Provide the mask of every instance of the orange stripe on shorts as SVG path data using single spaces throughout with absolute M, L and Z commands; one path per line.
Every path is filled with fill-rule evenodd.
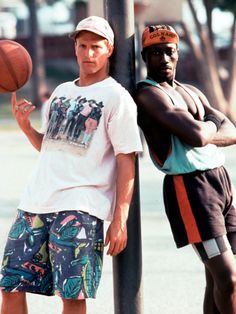
M 202 241 L 196 222 L 195 218 L 193 214 L 192 210 L 188 197 L 185 187 L 183 177 L 178 175 L 173 177 L 177 199 L 178 204 L 180 211 L 181 216 L 186 230 L 188 239 L 190 243 L 200 242 Z

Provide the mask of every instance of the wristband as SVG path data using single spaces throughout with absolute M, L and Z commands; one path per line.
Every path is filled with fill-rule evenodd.
M 209 114 L 205 116 L 204 119 L 205 123 L 206 121 L 210 121 L 212 122 L 216 125 L 217 131 L 218 131 L 222 123 L 222 122 L 218 117 L 213 114 Z

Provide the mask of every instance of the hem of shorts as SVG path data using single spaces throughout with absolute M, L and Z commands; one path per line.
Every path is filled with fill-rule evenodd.
M 231 232 L 236 232 L 236 229 L 233 230 L 235 231 L 229 231 L 221 233 L 222 234 L 210 235 L 208 236 L 203 238 L 203 239 L 200 240 L 202 241 L 194 241 L 182 243 L 176 243 L 175 241 L 176 246 L 178 249 L 184 247 L 188 245 L 191 245 L 203 242 L 204 241 L 211 240 L 209 239 L 220 237 L 227 234 L 227 232 Z
M 96 295 L 82 298 L 79 299 L 75 297 L 76 298 L 71 297 L 67 297 L 65 298 L 61 296 L 59 292 L 55 291 L 54 293 L 46 293 L 38 291 L 33 291 L 29 289 L 25 288 L 13 290 L 9 291 L 7 288 L 3 287 L 0 286 L 0 291 L 1 291 L 9 293 L 25 292 L 26 293 L 37 294 L 39 295 L 51 297 L 54 296 L 60 297 L 61 299 L 70 300 L 79 300 L 92 299 L 96 299 Z
M 96 299 L 96 295 L 92 296 L 84 296 L 83 298 L 73 297 L 65 297 L 61 296 L 60 292 L 57 290 L 55 292 L 55 296 L 57 296 L 61 298 L 61 299 L 68 300 L 81 300 L 92 299 Z
M 9 291 L 10 290 L 4 287 L 0 287 L 0 291 L 2 291 L 10 293 L 24 292 L 27 293 L 37 294 L 45 296 L 55 296 L 55 294 L 53 293 L 48 293 L 37 291 L 33 291 L 29 289 L 25 288 L 13 290 Z
M 230 249 L 226 248 L 225 249 L 220 252 L 219 252 L 215 255 L 211 256 L 213 255 L 211 255 L 207 257 L 202 258 L 199 254 L 199 257 L 202 262 L 204 262 L 211 259 L 224 253 Z
M 60 294 L 55 294 L 55 296 L 57 296 L 64 300 L 82 300 L 80 301 L 85 300 L 92 299 L 96 299 L 96 296 L 92 296 L 81 298 L 71 298 L 73 297 L 69 298 L 71 297 L 66 297 L 66 298 L 59 295 Z
M 227 233 L 236 232 L 236 227 L 230 227 L 228 228 L 227 229 Z

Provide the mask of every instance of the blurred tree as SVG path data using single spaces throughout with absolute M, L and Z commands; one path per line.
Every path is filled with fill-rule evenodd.
M 229 61 L 228 65 L 229 77 L 227 81 L 225 94 L 226 98 L 229 102 L 231 108 L 231 112 L 235 114 L 236 110 L 234 106 L 236 99 L 236 1 L 234 0 L 223 1 L 221 0 L 214 0 L 215 4 L 221 9 L 226 11 L 230 11 L 233 15 L 234 17 L 231 29 L 231 38 L 229 50 Z
M 41 105 L 41 101 L 42 95 L 44 95 L 47 90 L 45 72 L 44 58 L 43 39 L 39 31 L 39 28 L 37 16 L 37 10 L 40 3 L 44 2 L 49 5 L 53 5 L 56 1 L 57 2 L 61 0 L 25 0 L 25 4 L 26 3 L 29 9 L 30 15 L 30 22 L 29 20 L 30 28 L 30 47 L 33 64 L 33 69 L 32 78 L 33 82 L 32 87 L 32 91 L 33 103 L 37 106 Z M 74 18 L 76 24 L 78 19 L 79 20 L 86 17 L 87 13 L 87 0 L 73 0 L 72 3 L 74 7 Z
M 193 56 L 195 60 L 196 68 L 199 78 L 212 105 L 223 112 L 235 122 L 236 122 L 236 106 L 234 105 L 236 101 L 236 38 L 235 34 L 236 30 L 236 0 L 202 0 L 206 11 L 207 20 L 206 25 L 202 25 L 197 14 L 196 8 L 194 5 L 194 0 L 187 0 L 192 13 L 199 39 L 200 39 L 200 45 L 193 41 L 188 26 L 183 23 L 183 27 L 185 32 L 186 38 L 193 52 Z M 234 18 L 232 23 L 230 44 L 228 51 L 227 65 L 226 67 L 228 75 L 225 77 L 221 77 L 220 70 L 218 52 L 215 46 L 215 38 L 212 25 L 212 13 L 215 8 L 231 12 Z
M 41 106 L 41 95 L 44 94 L 47 89 L 46 87 L 45 72 L 44 60 L 43 51 L 43 40 L 41 35 L 39 31 L 37 15 L 37 9 L 39 4 L 39 0 L 25 0 L 25 2 L 29 8 L 30 16 L 29 22 L 30 26 L 30 31 L 29 38 L 30 36 L 31 53 L 33 64 L 33 69 L 32 78 L 33 82 L 32 87 L 32 91 L 33 103 L 37 106 Z
M 71 0 L 70 3 L 73 9 L 72 10 L 72 17 L 75 25 L 77 25 L 78 21 L 79 21 L 87 17 L 88 13 L 88 0 Z M 59 2 L 63 0 L 44 0 L 48 5 L 52 5 L 56 2 Z
M 87 17 L 88 15 L 88 1 L 86 0 L 75 0 L 74 3 L 74 22 L 76 26 L 78 22 L 79 21 Z

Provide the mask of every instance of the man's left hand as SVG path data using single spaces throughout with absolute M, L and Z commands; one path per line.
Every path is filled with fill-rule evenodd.
M 106 236 L 105 242 L 105 246 L 109 245 L 107 253 L 107 255 L 115 256 L 119 254 L 120 252 L 124 250 L 127 244 L 127 227 L 126 223 L 123 223 L 123 225 L 120 221 L 114 220 L 113 220 L 110 225 L 107 231 Z

